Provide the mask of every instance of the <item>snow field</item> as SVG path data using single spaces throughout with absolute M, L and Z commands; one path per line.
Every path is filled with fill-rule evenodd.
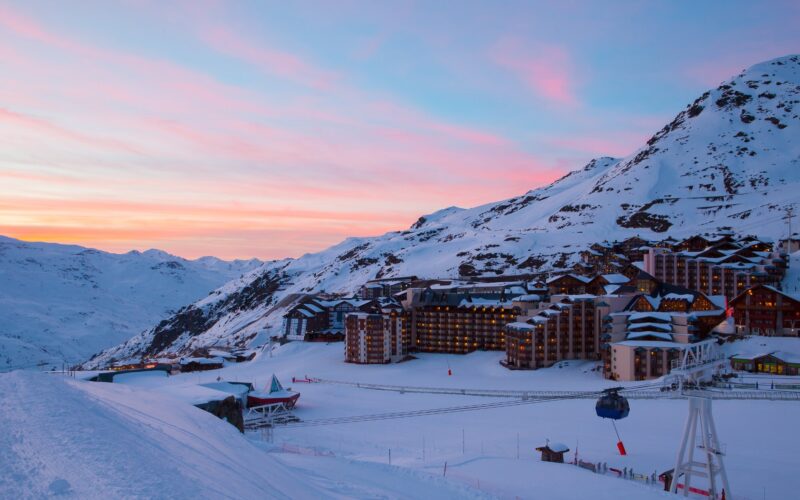
M 420 498 L 429 494 L 436 498 L 485 498 L 480 491 L 421 472 L 373 463 L 359 464 L 337 458 L 297 457 L 268 451 L 273 447 L 247 440 L 232 426 L 203 411 L 140 387 L 69 380 L 60 376 L 21 372 L 0 375 L 0 392 L 4 396 L 0 419 L 0 498 L 33 498 L 227 498 L 236 499 L 277 498 L 308 499 L 331 498 Z
M 595 498 L 645 498 L 662 495 L 655 487 L 595 474 L 572 466 L 541 463 L 535 449 L 547 440 L 565 443 L 572 450 L 566 455 L 570 461 L 577 446 L 581 460 L 608 463 L 609 467 L 628 467 L 641 474 L 659 473 L 673 467 L 689 404 L 684 400 L 631 400 L 631 416 L 616 423 L 629 455 L 619 457 L 612 423 L 595 416 L 593 399 L 550 402 L 471 412 L 316 427 L 276 428 L 273 437 L 275 446 L 297 447 L 355 460 L 388 464 L 390 448 L 392 465 L 441 475 L 447 461 L 449 477 L 501 498 L 574 498 L 590 494 Z M 263 386 L 275 372 L 284 383 L 303 393 L 294 414 L 304 420 L 478 404 L 500 399 L 451 395 L 404 393 L 361 389 L 347 385 L 291 383 L 291 376 L 415 386 L 499 389 L 595 390 L 612 385 L 586 362 L 569 362 L 569 366 L 535 371 L 509 371 L 497 364 L 503 353 L 481 352 L 465 355 L 420 355 L 420 359 L 393 365 L 353 365 L 342 362 L 342 345 L 290 343 L 249 363 L 191 377 L 257 381 Z M 789 402 L 757 401 L 714 401 L 714 415 L 724 448 L 729 476 L 736 498 L 791 498 L 800 488 L 800 479 L 791 472 L 800 464 L 796 454 L 800 438 L 793 428 L 800 415 L 800 404 Z M 454 376 L 446 376 L 449 365 Z

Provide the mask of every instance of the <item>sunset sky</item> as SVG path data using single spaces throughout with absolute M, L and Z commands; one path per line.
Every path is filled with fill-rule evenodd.
M 519 2 L 420 1 L 226 2 L 200 1 L 36 1 L 0 2 L 0 234 L 27 240 L 75 243 L 117 252 L 158 248 L 189 258 L 201 256 L 279 258 L 320 250 L 349 236 L 365 236 L 406 228 L 421 215 L 451 205 L 472 206 L 513 196 L 549 182 L 596 156 L 627 156 L 703 91 L 758 61 L 800 51 L 800 2 L 707 1 Z

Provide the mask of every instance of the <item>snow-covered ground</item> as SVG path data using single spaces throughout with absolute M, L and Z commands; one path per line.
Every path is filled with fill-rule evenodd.
M 357 463 L 338 457 L 306 457 L 271 451 L 272 446 L 246 439 L 232 426 L 203 411 L 142 389 L 125 385 L 71 381 L 55 375 L 16 372 L 0 375 L 0 389 L 4 403 L 0 413 L 0 497 L 5 498 L 297 498 L 423 498 L 478 498 L 487 496 L 478 490 L 419 471 L 376 463 Z
M 540 462 L 534 448 L 543 445 L 546 439 L 565 443 L 584 460 L 647 473 L 672 469 L 687 411 L 686 400 L 633 400 L 630 416 L 617 424 L 629 455 L 621 458 L 615 449 L 616 438 L 611 423 L 595 416 L 593 400 L 572 400 L 466 413 L 364 423 L 275 430 L 275 441 L 316 447 L 361 460 L 388 461 L 388 448 L 392 449 L 392 462 L 425 470 L 441 470 L 445 461 L 452 476 L 501 497 L 536 498 L 537 491 L 547 491 L 546 498 L 576 498 L 588 483 L 594 498 L 602 498 L 607 486 L 616 497 L 647 498 L 653 488 L 632 484 L 641 491 L 626 494 L 615 479 L 609 486 L 604 478 L 579 469 L 571 473 Z M 273 355 L 229 369 L 230 377 L 251 375 L 261 383 L 274 371 L 285 380 L 304 375 L 385 384 L 462 388 L 591 390 L 610 386 L 590 363 L 570 362 L 568 367 L 531 371 L 509 371 L 497 364 L 503 353 L 482 352 L 465 356 L 425 355 L 418 360 L 391 366 L 361 366 L 342 363 L 341 344 L 328 346 L 289 344 Z M 791 498 L 800 488 L 800 478 L 790 474 L 800 463 L 796 455 L 800 440 L 794 425 L 800 414 L 799 403 L 760 401 L 714 401 L 714 411 L 721 439 L 726 449 L 728 472 L 736 498 L 775 498 Z M 296 414 L 303 419 L 348 415 L 358 415 L 419 408 L 434 408 L 486 402 L 487 398 L 370 391 L 347 386 L 321 384 L 294 384 L 302 393 Z M 520 459 L 516 460 L 519 435 Z M 448 364 L 454 375 L 446 375 Z M 462 453 L 462 431 L 466 450 Z M 422 441 L 426 447 L 423 460 Z
M 323 497 L 463 497 L 482 494 L 503 498 L 665 498 L 657 486 L 595 474 L 574 466 L 541 462 L 535 448 L 549 440 L 570 446 L 569 461 L 577 448 L 580 459 L 645 474 L 672 469 L 687 410 L 686 400 L 631 400 L 631 415 L 617 424 L 629 455 L 619 456 L 612 424 L 594 415 L 594 400 L 580 399 L 411 418 L 311 427 L 276 427 L 271 444 L 262 441 L 261 433 L 249 433 L 243 438 L 230 426 L 193 408 L 163 399 L 195 384 L 222 380 L 255 382 L 261 389 L 273 374 L 302 394 L 294 414 L 304 420 L 468 405 L 502 400 L 487 397 L 424 394 L 369 390 L 347 385 L 320 383 L 291 383 L 292 376 L 409 386 L 546 390 L 595 390 L 610 386 L 588 362 L 567 362 L 561 367 L 535 371 L 509 371 L 498 365 L 502 352 L 480 352 L 467 355 L 420 355 L 419 359 L 394 365 L 366 366 L 343 363 L 342 344 L 289 343 L 252 361 L 214 371 L 140 380 L 134 386 L 73 381 L 68 384 L 41 376 L 13 374 L 0 377 L 0 390 L 11 395 L 0 414 L 0 424 L 15 431 L 6 436 L 0 454 L 6 462 L 0 470 L 14 470 L 15 483 L 46 489 L 55 479 L 67 479 L 76 493 L 96 474 L 102 479 L 98 490 L 114 491 L 118 482 L 146 496 L 165 487 L 183 494 L 203 490 L 200 496 L 215 496 L 239 477 L 229 496 L 253 497 L 257 483 L 265 483 L 263 496 L 317 494 Z M 800 441 L 796 426 L 800 413 L 799 403 L 763 401 L 714 401 L 714 411 L 735 498 L 792 498 L 800 488 L 800 477 L 793 473 L 799 464 L 796 454 Z M 70 468 L 56 447 L 44 446 L 45 442 L 64 443 L 66 456 L 88 457 L 79 470 Z M 164 468 L 149 465 L 166 454 L 173 457 Z M 285 485 L 296 481 L 303 489 L 288 494 Z

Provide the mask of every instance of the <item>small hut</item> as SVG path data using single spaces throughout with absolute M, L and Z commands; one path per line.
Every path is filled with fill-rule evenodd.
M 548 441 L 546 445 L 542 447 L 537 447 L 535 450 L 541 452 L 541 460 L 545 462 L 564 463 L 564 454 L 568 452 L 569 448 L 565 445 L 561 443 L 551 443 Z

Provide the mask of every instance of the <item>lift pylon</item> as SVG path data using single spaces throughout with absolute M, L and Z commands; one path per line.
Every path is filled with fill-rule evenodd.
M 678 481 L 683 477 L 683 496 L 688 496 L 694 477 L 707 478 L 709 498 L 717 499 L 720 492 L 717 485 L 718 477 L 721 481 L 721 485 L 727 499 L 732 498 L 723 460 L 723 455 L 712 414 L 711 399 L 697 396 L 689 396 L 689 411 L 681 444 L 679 449 L 670 489 L 671 493 L 678 493 Z M 701 457 L 695 461 L 695 453 L 697 449 L 701 450 Z

